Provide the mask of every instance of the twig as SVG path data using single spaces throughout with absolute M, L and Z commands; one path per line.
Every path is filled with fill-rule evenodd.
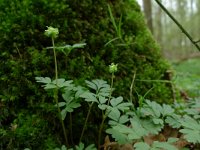
M 89 117 L 89 116 L 91 112 L 92 107 L 94 103 L 92 102 L 89 106 L 89 108 L 85 122 L 82 130 L 79 142 L 80 144 L 82 142 L 82 138 L 84 134 L 86 127 Z
M 199 40 L 195 41 L 195 43 L 199 43 L 200 42 L 200 38 Z
M 133 92 L 133 87 L 136 75 L 136 71 L 134 71 L 134 72 L 131 84 L 130 89 L 130 94 L 129 92 L 130 98 L 130 102 L 134 101 L 133 100 L 133 95 L 132 90 Z
M 22 59 L 22 55 L 21 55 L 20 51 L 17 46 L 15 42 L 14 44 L 15 48 L 16 48 L 18 53 L 20 57 L 20 59 Z
M 200 47 L 197 43 L 200 41 L 196 42 L 195 42 L 191 36 L 183 27 L 170 13 L 159 0 L 155 0 L 157 3 L 161 8 L 162 10 L 163 8 L 163 10 L 175 23 L 180 29 L 188 38 L 192 43 L 194 46 L 195 44 L 195 46 L 200 52 Z
M 167 83 L 171 83 L 173 81 L 165 80 L 145 80 L 139 79 L 135 79 L 135 81 L 144 82 L 156 82 Z

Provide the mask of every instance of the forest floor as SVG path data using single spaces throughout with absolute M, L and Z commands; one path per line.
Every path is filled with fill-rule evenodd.
M 188 96 L 188 97 L 193 98 L 200 98 L 200 59 L 198 58 L 194 58 L 196 59 L 190 59 L 177 64 L 175 64 L 174 63 L 173 68 L 175 71 L 174 80 L 177 87 L 178 88 Z

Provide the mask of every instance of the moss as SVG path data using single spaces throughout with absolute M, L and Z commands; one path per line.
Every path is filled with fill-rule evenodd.
M 107 67 L 110 63 L 114 62 L 119 64 L 119 72 L 116 76 L 115 87 L 116 85 L 116 94 L 122 95 L 127 97 L 133 74 L 133 70 L 137 70 L 137 79 L 150 80 L 161 80 L 169 66 L 161 57 L 159 48 L 145 24 L 144 19 L 139 6 L 134 0 L 126 0 L 122 1 L 116 0 L 112 1 L 98 0 L 97 1 L 85 0 L 81 2 L 77 0 L 69 1 L 63 0 L 60 4 L 53 0 L 49 2 L 46 0 L 30 1 L 24 0 L 21 2 L 16 1 L 1 3 L 2 23 L 5 28 L 1 28 L 1 45 L 3 52 L 0 57 L 5 58 L 2 54 L 9 52 L 7 56 L 13 57 L 15 62 L 20 61 L 19 56 L 23 57 L 23 62 L 28 62 L 24 66 L 20 65 L 19 67 L 23 67 L 24 69 L 22 76 L 26 77 L 33 69 L 37 68 L 41 65 L 52 65 L 49 60 L 46 60 L 50 52 L 49 52 L 41 58 L 35 58 L 37 50 L 29 51 L 30 47 L 43 50 L 41 49 L 50 45 L 50 43 L 43 33 L 47 25 L 51 25 L 60 29 L 59 39 L 55 42 L 73 44 L 79 42 L 86 42 L 87 44 L 85 49 L 74 51 L 68 59 L 61 55 L 59 57 L 59 64 L 62 76 L 82 81 L 86 79 L 101 78 L 109 80 Z M 168 86 L 160 84 L 162 90 L 155 90 L 149 94 L 149 98 L 153 98 L 157 101 L 161 101 L 154 96 L 160 98 L 161 94 L 164 103 L 164 99 L 170 99 L 171 95 Z M 121 32 L 122 38 L 106 44 L 113 39 L 118 37 L 109 15 L 107 4 L 111 6 L 112 12 L 117 25 L 122 15 L 122 21 Z M 136 82 L 136 88 L 142 96 L 151 86 L 156 84 L 151 82 L 145 83 Z M 47 71 L 41 70 L 43 72 L 49 72 L 49 70 L 44 69 Z M 47 74 L 41 73 L 42 77 Z M 37 74 L 31 73 L 33 77 Z M 4 62 L 0 61 L 2 65 Z M 42 59 L 39 61 L 35 60 Z
M 110 81 L 110 76 L 108 67 L 112 62 L 118 64 L 119 71 L 116 74 L 114 85 L 116 89 L 114 95 L 123 95 L 125 99 L 129 99 L 129 90 L 134 72 L 136 71 L 136 78 L 134 83 L 133 98 L 134 102 L 137 103 L 137 97 L 136 90 L 140 95 L 144 95 L 147 91 L 153 87 L 152 91 L 148 94 L 146 98 L 157 101 L 161 103 L 165 102 L 170 103 L 172 102 L 170 85 L 164 83 L 154 82 L 150 80 L 160 80 L 165 79 L 166 72 L 169 67 L 168 63 L 161 57 L 159 47 L 154 40 L 144 21 L 144 17 L 140 10 L 139 6 L 135 0 L 81 0 L 64 0 L 57 2 L 57 0 L 36 0 L 32 1 L 28 0 L 1 0 L 0 5 L 1 24 L 0 27 L 0 45 L 1 49 L 0 58 L 0 74 L 1 84 L 0 88 L 1 94 L 1 98 L 4 102 L 13 111 L 12 116 L 17 112 L 24 112 L 24 109 L 34 110 L 42 102 L 49 102 L 49 97 L 45 96 L 43 90 L 35 83 L 34 76 L 47 76 L 54 77 L 54 67 L 52 55 L 52 51 L 43 49 L 51 45 L 51 41 L 43 35 L 47 25 L 59 28 L 60 35 L 55 41 L 58 45 L 63 43 L 72 44 L 82 42 L 88 43 L 84 49 L 74 50 L 68 58 L 61 54 L 58 54 L 59 66 L 59 76 L 68 79 L 74 79 L 76 83 L 83 83 L 85 79 L 94 79 L 98 78 Z M 115 21 L 118 27 L 121 17 L 121 33 L 120 38 L 112 23 L 108 9 L 108 4 L 110 5 Z M 9 127 L 11 122 L 5 119 L 2 121 L 5 126 Z M 140 80 L 148 80 L 148 82 L 143 82 Z

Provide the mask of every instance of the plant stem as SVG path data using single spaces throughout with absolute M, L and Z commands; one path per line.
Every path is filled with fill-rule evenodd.
M 130 102 L 133 103 L 133 88 L 136 75 L 136 71 L 134 71 L 134 72 L 131 84 L 130 89 L 130 94 L 129 92 L 130 98 Z
M 84 134 L 86 127 L 87 121 L 88 121 L 91 110 L 91 109 L 93 105 L 93 101 L 89 106 L 89 108 L 86 119 L 84 125 L 83 129 L 82 130 L 81 136 L 79 142 L 79 144 L 82 140 L 82 138 Z
M 105 112 L 105 115 L 102 110 L 102 119 L 99 131 L 98 138 L 98 150 L 100 150 L 101 136 L 102 131 L 104 122 L 108 116 L 109 112 L 106 112 L 107 110 L 106 108 Z M 110 91 L 110 93 L 109 94 L 107 106 L 109 106 L 112 94 L 113 84 L 114 78 L 115 76 L 113 71 L 111 78 Z
M 102 120 L 99 131 L 98 138 L 98 150 L 100 150 L 101 136 L 104 123 L 109 113 L 110 112 L 108 112 L 104 114 L 102 110 Z M 109 96 L 107 106 L 109 106 L 111 98 L 113 86 L 114 77 L 114 73 L 112 73 L 111 79 L 111 83 Z M 105 113 L 107 110 L 106 108 Z
M 111 98 L 113 88 L 114 74 L 113 72 L 111 78 L 111 83 L 109 97 L 107 106 L 108 105 L 109 105 Z
M 57 84 L 58 75 L 58 71 L 57 67 L 58 69 L 57 64 L 57 60 L 55 48 L 54 38 L 52 38 L 53 49 L 54 57 L 55 70 L 55 74 L 56 84 Z
M 60 119 L 63 130 L 64 138 L 65 136 L 65 140 L 67 147 L 69 144 L 68 145 L 68 140 L 67 136 L 66 131 L 63 120 L 62 121 L 60 106 L 59 108 L 58 101 L 58 86 L 57 86 L 54 93 L 54 97 L 57 107 L 59 115 L 59 119 Z M 56 53 L 55 49 L 54 38 L 52 37 L 53 50 L 54 56 L 55 71 L 55 75 L 56 85 L 58 85 L 58 72 Z
M 70 136 L 71 140 L 70 138 L 72 144 L 74 145 L 73 136 L 72 123 L 72 113 L 70 111 L 70 117 L 69 115 L 70 119 L 70 126 L 69 124 L 70 128 Z
M 104 115 L 102 111 L 103 116 L 102 120 L 99 131 L 98 138 L 98 150 L 100 150 L 100 146 L 101 147 L 100 145 L 101 141 L 101 136 L 104 123 L 104 122 L 107 117 L 107 115 Z

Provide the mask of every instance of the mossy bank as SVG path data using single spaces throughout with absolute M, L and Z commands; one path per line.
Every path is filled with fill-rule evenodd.
M 36 113 L 48 120 L 48 110 L 52 109 L 48 106 L 49 98 L 35 81 L 35 76 L 54 76 L 54 67 L 52 55 L 52 51 L 45 48 L 51 45 L 51 41 L 45 37 L 44 32 L 47 26 L 51 26 L 59 28 L 59 36 L 56 40 L 57 45 L 62 45 L 63 43 L 72 44 L 83 42 L 87 44 L 84 48 L 73 51 L 68 57 L 58 54 L 58 68 L 60 77 L 67 79 L 72 79 L 78 84 L 84 84 L 84 80 L 97 79 L 102 79 L 110 81 L 110 76 L 108 66 L 112 63 L 118 64 L 118 71 L 115 75 L 114 84 L 115 89 L 114 95 L 122 95 L 126 99 L 130 99 L 130 87 L 135 73 L 135 79 L 132 93 L 134 102 L 137 106 L 138 97 L 137 93 L 144 96 L 152 87 L 152 89 L 146 96 L 146 98 L 162 103 L 164 102 L 168 103 L 172 102 L 171 85 L 161 82 L 155 82 L 151 80 L 160 80 L 167 79 L 167 72 L 169 65 L 161 56 L 159 47 L 153 38 L 145 23 L 144 18 L 139 6 L 135 0 L 81 0 L 62 0 L 58 2 L 55 0 L 36 0 L 32 1 L 28 0 L 1 0 L 0 5 L 1 22 L 0 29 L 0 66 L 0 78 L 1 82 L 0 91 L 1 100 L 0 103 L 2 108 L 0 111 L 3 115 L 0 116 L 0 126 L 4 126 L 1 132 L 8 131 L 11 124 L 16 120 L 20 120 L 20 113 L 22 117 L 26 111 L 30 116 L 27 122 L 31 123 L 31 119 L 36 117 L 31 115 Z M 47 145 L 55 138 L 44 134 L 40 138 L 46 139 Z M 9 138 L 13 134 L 6 134 L 2 144 L 9 142 Z M 38 125 L 35 130 L 45 130 L 47 133 L 46 124 L 43 129 Z M 35 147 L 41 145 L 40 140 L 34 143 Z M 23 145 L 31 145 L 30 141 Z M 21 118 L 21 121 L 25 123 L 27 121 Z M 47 110 L 41 110 L 41 102 L 43 108 Z M 35 139 L 33 133 L 31 138 Z M 42 119 L 38 119 L 44 124 Z M 17 142 L 18 135 L 15 139 Z

